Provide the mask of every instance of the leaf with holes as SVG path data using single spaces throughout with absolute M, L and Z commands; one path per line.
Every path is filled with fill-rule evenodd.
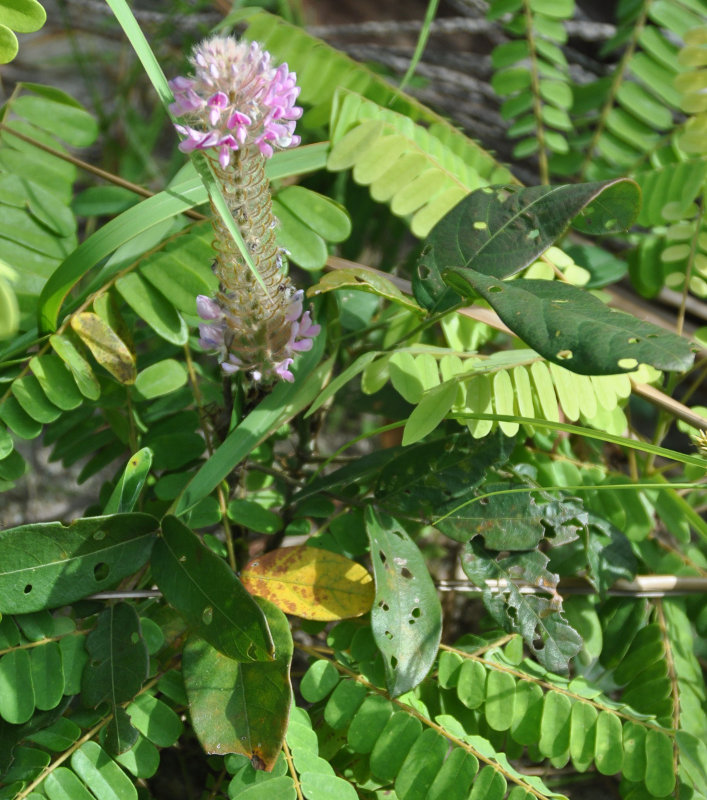
M 610 181 L 556 186 L 516 187 L 484 187 L 473 192 L 458 203 L 431 231 L 413 276 L 413 293 L 419 304 L 429 309 L 443 310 L 457 302 L 460 298 L 444 284 L 442 273 L 447 268 L 468 267 L 485 275 L 501 278 L 511 275 L 530 265 L 560 237 L 571 223 L 586 233 L 605 234 L 627 229 L 633 222 L 638 212 L 640 192 L 635 182 L 623 178 Z
M 536 547 L 545 534 L 543 523 L 543 511 L 531 493 L 526 491 L 515 493 L 500 493 L 507 489 L 518 488 L 507 484 L 486 484 L 480 498 L 463 504 L 449 516 L 435 524 L 443 533 L 453 539 L 463 543 L 478 535 L 482 535 L 486 547 L 495 550 L 530 550 Z
M 359 616 L 369 611 L 373 602 L 374 586 L 371 576 L 363 566 L 339 554 L 322 549 L 303 545 L 276 549 L 249 562 L 242 570 L 241 578 L 245 588 L 253 594 L 265 598 L 286 613 L 308 619 L 327 621 Z
M 166 516 L 162 522 L 162 535 L 156 543 L 151 563 L 153 579 L 168 601 L 187 621 L 198 635 L 205 639 L 210 645 L 228 657 L 241 661 L 271 661 L 273 644 L 263 612 L 226 563 L 202 543 L 195 534 L 176 517 Z
M 256 769 L 271 771 L 281 748 L 287 725 L 291 700 L 289 673 L 293 650 L 293 645 L 288 621 L 281 611 L 266 600 L 258 599 L 257 603 L 261 606 L 273 637 L 275 651 L 274 660 L 264 663 L 242 663 L 229 658 L 198 637 L 191 636 L 184 649 L 183 670 L 191 719 L 199 741 L 207 752 L 220 754 L 239 753 L 246 755 Z
M 148 514 L 132 513 L 80 519 L 65 527 L 59 522 L 30 524 L 0 532 L 0 613 L 21 614 L 66 605 L 95 592 L 103 590 L 136 571 L 146 563 L 155 540 L 159 522 Z
M 366 514 L 366 526 L 369 539 L 376 586 L 374 605 L 371 614 L 371 626 L 376 644 L 384 657 L 387 688 L 393 697 L 412 689 L 424 679 L 435 660 L 441 636 L 442 622 L 441 605 L 433 582 L 422 554 L 403 528 L 396 520 L 369 507 Z
M 482 598 L 485 606 L 496 622 L 508 630 L 520 633 L 538 660 L 548 669 L 555 672 L 567 672 L 569 660 L 581 649 L 582 639 L 561 615 L 561 598 L 556 591 L 559 576 L 549 572 L 546 568 L 549 558 L 537 550 L 517 553 L 504 557 L 483 547 L 478 539 L 472 539 L 466 546 L 462 558 L 462 568 L 472 582 L 483 590 Z M 518 583 L 525 583 L 545 589 L 550 597 L 522 594 Z M 502 592 L 492 596 L 487 584 L 488 579 L 506 581 Z
M 694 357 L 688 340 L 657 326 L 607 306 L 590 293 L 569 284 L 557 281 L 518 279 L 510 282 L 500 281 L 470 269 L 456 269 L 445 272 L 444 280 L 468 299 L 479 294 L 492 306 L 510 329 L 543 357 L 573 372 L 588 375 L 607 375 L 632 371 L 640 363 L 649 364 L 661 370 L 683 371 L 691 367 Z

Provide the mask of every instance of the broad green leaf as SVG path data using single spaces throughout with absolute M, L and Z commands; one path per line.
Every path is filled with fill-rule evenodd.
M 458 747 L 452 749 L 435 778 L 426 796 L 426 800 L 467 800 L 471 783 L 478 770 L 479 763 L 476 757 L 471 753 L 467 753 L 462 749 Z
M 188 330 L 186 324 L 175 308 L 155 289 L 141 278 L 139 274 L 132 272 L 118 279 L 115 284 L 118 291 L 135 312 L 141 318 L 160 336 L 173 344 L 184 345 L 188 337 Z
M 34 691 L 35 703 L 38 710 L 49 710 L 55 708 L 59 703 L 64 693 L 65 688 L 61 660 L 61 653 L 58 642 L 50 641 L 43 645 L 33 648 L 30 654 L 32 683 Z
M 147 560 L 153 545 L 158 524 L 154 517 L 146 514 L 133 513 L 79 519 L 66 526 L 58 522 L 28 524 L 0 532 L 0 612 L 20 614 L 65 605 L 112 586 L 121 579 L 137 571 Z
M 621 770 L 623 762 L 622 743 L 622 727 L 621 720 L 614 714 L 608 711 L 602 711 L 599 715 L 596 722 L 595 757 L 595 761 L 598 772 L 605 775 L 612 775 L 617 773 Z
M 37 422 L 44 423 L 51 423 L 61 415 L 61 411 L 50 402 L 42 390 L 38 380 L 32 375 L 26 375 L 13 381 L 11 389 L 14 396 L 24 411 Z
M 240 753 L 246 755 L 256 769 L 271 771 L 279 754 L 286 730 L 291 700 L 289 672 L 293 649 L 291 634 L 287 620 L 282 612 L 267 601 L 257 600 L 267 619 L 273 637 L 275 653 L 274 660 L 266 663 L 242 663 L 229 658 L 213 648 L 205 640 L 192 636 L 186 643 L 183 658 L 183 671 L 192 722 L 199 741 L 208 753 Z
M 86 147 L 94 142 L 98 132 L 98 126 L 92 115 L 73 104 L 57 102 L 46 97 L 41 97 L 30 94 L 24 94 L 13 101 L 12 108 L 14 112 L 41 128 L 49 128 L 52 134 L 73 147 Z
M 402 443 L 405 446 L 415 443 L 434 430 L 446 416 L 454 403 L 457 394 L 458 386 L 454 381 L 447 381 L 431 389 L 424 393 L 419 403 L 408 419 L 404 429 Z
M 39 382 L 42 389 L 51 403 L 63 410 L 71 410 L 77 407 L 83 402 L 83 398 L 70 372 L 64 365 L 62 361 L 58 356 L 48 354 L 34 357 L 30 360 L 30 368 Z
M 335 730 L 340 730 L 347 727 L 365 699 L 367 692 L 365 686 L 353 680 L 342 680 L 336 687 L 329 698 L 324 711 L 324 721 Z
M 113 706 L 112 716 L 101 732 L 101 744 L 113 757 L 118 756 L 130 750 L 138 740 L 140 735 L 138 731 L 132 724 L 130 717 L 122 706 Z
M 486 669 L 482 664 L 473 660 L 465 659 L 460 668 L 457 684 L 457 694 L 462 703 L 468 708 L 473 709 L 477 708 L 484 702 L 486 690 Z
M 545 696 L 538 746 L 542 754 L 548 758 L 561 757 L 569 748 L 570 739 L 571 711 L 572 704 L 568 696 L 560 692 L 548 691 Z
M 339 554 L 318 548 L 301 545 L 293 547 L 278 548 L 253 559 L 244 566 L 241 575 L 242 584 L 250 593 L 266 599 L 286 613 L 308 619 L 333 620 L 359 616 L 369 611 L 373 602 L 374 586 L 372 578 L 364 567 Z
M 66 767 L 60 766 L 48 774 L 41 787 L 46 793 L 50 800 L 94 800 L 95 796 L 90 793 L 81 782 L 74 772 Z
M 272 511 L 266 509 L 255 501 L 237 498 L 229 502 L 227 512 L 229 519 L 246 528 L 260 533 L 271 534 L 279 532 L 284 527 L 284 522 L 281 516 Z
M 162 536 L 156 541 L 151 564 L 153 578 L 169 603 L 184 617 L 195 632 L 221 653 L 239 661 L 266 661 L 271 659 L 273 644 L 263 612 L 225 562 L 201 543 L 191 530 L 175 517 L 167 515 L 162 522 Z
M 339 682 L 341 677 L 334 664 L 324 658 L 313 662 L 303 677 L 300 686 L 300 691 L 303 697 L 307 702 L 315 703 L 323 699 L 332 692 Z
M 366 526 L 369 539 L 376 586 L 374 605 L 371 614 L 371 626 L 376 643 L 384 658 L 388 691 L 393 697 L 409 691 L 424 679 L 435 660 L 441 635 L 442 620 L 441 605 L 424 559 L 418 548 L 398 522 L 369 508 L 366 517 Z
M 114 706 L 132 699 L 138 692 L 148 675 L 148 652 L 141 634 L 139 618 L 133 606 L 122 601 L 107 608 L 100 614 L 95 628 L 86 638 L 86 648 L 89 654 L 89 661 L 83 672 L 81 696 L 86 705 L 94 707 L 105 701 Z
M 134 383 L 137 375 L 135 357 L 115 331 L 99 316 L 92 312 L 82 312 L 71 317 L 71 327 L 89 349 L 97 361 L 121 383 L 129 385 Z
M 182 363 L 174 359 L 166 359 L 151 365 L 138 373 L 135 382 L 135 388 L 139 391 L 143 398 L 152 399 L 171 393 L 185 385 L 188 378 L 186 370 Z
M 114 757 L 115 760 L 133 774 L 135 777 L 144 779 L 151 778 L 158 771 L 160 760 L 160 752 L 154 744 L 141 735 L 138 735 L 136 742 L 129 750 Z
M 347 212 L 344 208 L 326 196 L 297 185 L 292 185 L 278 192 L 277 199 L 280 204 L 285 207 L 323 238 L 327 241 L 337 243 L 345 240 L 351 233 L 351 221 Z
M 91 790 L 98 800 L 138 800 L 137 790 L 130 779 L 97 743 L 93 741 L 86 741 L 71 757 L 71 766 L 75 772 Z
M 395 780 L 395 787 L 396 797 L 400 800 L 414 800 L 419 797 L 428 797 L 427 792 L 443 764 L 449 748 L 447 740 L 431 729 L 426 729 L 414 743 L 408 753 Z
M 159 747 L 171 747 L 176 743 L 183 731 L 183 725 L 177 713 L 167 704 L 150 693 L 146 692 L 139 695 L 126 709 L 135 728 L 150 741 Z
M 122 513 L 133 511 L 149 474 L 152 464 L 152 451 L 146 447 L 134 454 L 130 459 L 104 508 L 104 514 Z
M 380 695 L 369 695 L 364 701 L 350 725 L 347 734 L 347 741 L 350 748 L 356 753 L 370 753 L 393 712 L 392 704 L 384 697 Z
M 414 299 L 400 291 L 391 280 L 375 271 L 362 267 L 353 265 L 349 267 L 333 270 L 322 276 L 318 283 L 308 289 L 307 293 L 309 297 L 341 289 L 355 289 L 373 294 L 391 302 L 401 305 L 409 310 L 419 314 L 423 313 L 423 310 Z
M 411 748 L 422 733 L 422 723 L 416 718 L 404 711 L 396 711 L 388 720 L 380 735 L 373 746 L 370 758 L 370 767 L 372 775 L 382 782 L 393 781 L 398 774 L 403 763 Z
M 645 745 L 646 755 L 646 761 L 645 786 L 654 797 L 664 797 L 672 792 L 676 781 L 676 777 L 673 767 L 673 743 L 668 734 L 651 728 L 646 733 Z
M 414 296 L 423 307 L 441 310 L 454 304 L 459 298 L 445 286 L 441 274 L 446 269 L 467 267 L 485 275 L 499 279 L 513 274 L 531 264 L 557 240 L 571 223 L 586 233 L 604 234 L 627 229 L 633 222 L 638 211 L 639 191 L 635 183 L 624 178 L 610 181 L 580 184 L 523 188 L 511 187 L 484 187 L 473 192 L 456 205 L 434 228 L 428 238 L 413 279 Z
M 16 35 L 6 26 L 0 23 L 0 64 L 5 64 L 11 62 L 18 53 L 19 47 L 18 41 Z
M 30 656 L 27 650 L 13 650 L 0 657 L 0 717 L 12 724 L 20 724 L 28 721 L 34 712 L 35 706 L 31 672 Z
M 520 279 L 509 282 L 496 280 L 469 269 L 456 269 L 445 272 L 445 281 L 466 297 L 476 296 L 477 292 L 493 307 L 508 327 L 543 357 L 573 372 L 586 375 L 606 375 L 633 371 L 639 363 L 646 363 L 662 370 L 684 371 L 690 368 L 694 357 L 688 340 L 662 328 L 607 306 L 590 293 L 566 283 L 555 281 Z
M 339 800 L 356 800 L 359 796 L 353 785 L 342 778 L 332 774 L 322 774 L 321 772 L 305 771 L 300 774 L 300 782 L 304 796 L 309 800 L 330 800 L 335 797 Z
M 570 736 L 569 747 L 572 764 L 577 771 L 585 772 L 591 764 L 594 759 L 595 752 L 596 724 L 598 713 L 595 707 L 584 701 L 577 701 L 572 706 L 570 720 Z M 620 742 L 618 751 L 621 752 L 622 746 Z
M 9 338 L 14 335 L 17 330 L 19 323 L 19 309 L 15 293 L 8 281 L 0 273 L 0 340 Z M 0 63 L 2 63 L 2 30 L 0 27 Z
M 65 336 L 54 334 L 49 339 L 51 346 L 60 358 L 67 364 L 82 395 L 91 400 L 97 400 L 100 395 L 100 385 L 92 370 L 90 365 L 77 349 L 73 342 Z
M 491 730 L 503 731 L 509 729 L 512 725 L 515 702 L 515 692 L 516 680 L 510 673 L 490 669 L 487 675 L 486 684 L 486 701 L 484 707 L 484 714 Z
M 304 270 L 318 270 L 323 268 L 326 263 L 328 252 L 326 242 L 308 225 L 275 199 L 273 203 L 273 212 L 280 224 L 277 230 L 277 239 L 278 245 L 287 251 L 290 259 Z

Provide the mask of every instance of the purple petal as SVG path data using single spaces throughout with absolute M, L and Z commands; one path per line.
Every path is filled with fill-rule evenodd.
M 197 312 L 202 319 L 207 320 L 212 320 L 219 319 L 223 316 L 223 312 L 215 300 L 204 295 L 197 295 L 196 302 Z

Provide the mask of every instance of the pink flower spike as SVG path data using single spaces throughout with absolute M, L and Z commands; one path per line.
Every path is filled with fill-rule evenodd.
M 308 311 L 304 313 L 299 324 L 299 335 L 302 336 L 312 338 L 318 335 L 321 330 L 321 326 L 318 324 L 313 324 L 311 318 L 310 312 Z
M 207 320 L 214 320 L 222 318 L 223 312 L 215 301 L 215 300 L 204 295 L 197 295 L 196 302 L 197 312 L 202 319 Z
M 225 144 L 220 147 L 219 156 L 219 162 L 222 169 L 226 169 L 230 163 L 231 155 L 231 148 Z
M 294 375 L 290 372 L 288 368 L 295 360 L 291 358 L 285 358 L 275 369 L 276 374 L 282 379 L 288 382 L 294 382 Z
M 286 313 L 285 321 L 293 322 L 301 316 L 302 312 L 303 294 L 304 294 L 303 290 L 297 290 L 290 300 L 290 304 Z
M 290 344 L 291 349 L 296 352 L 304 352 L 308 351 L 312 349 L 313 343 L 312 339 L 309 338 L 305 338 L 301 340 Z

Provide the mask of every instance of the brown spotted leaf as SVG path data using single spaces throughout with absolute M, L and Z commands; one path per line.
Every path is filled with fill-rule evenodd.
M 84 312 L 72 316 L 71 325 L 74 330 L 91 351 L 96 361 L 100 364 L 120 382 L 127 385 L 133 384 L 137 376 L 135 358 L 123 341 L 107 323 L 97 314 L 90 312 Z
M 251 594 L 268 599 L 284 612 L 307 619 L 325 621 L 359 616 L 370 610 L 374 595 L 373 579 L 363 566 L 336 553 L 326 550 L 302 545 L 276 549 L 257 558 L 246 564 L 241 575 L 242 583 Z

